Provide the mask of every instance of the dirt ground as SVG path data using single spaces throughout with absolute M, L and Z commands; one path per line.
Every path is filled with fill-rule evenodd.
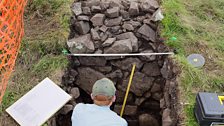
M 18 125 L 4 110 L 27 92 L 33 87 L 46 77 L 48 77 L 55 81 L 59 85 L 61 81 L 61 77 L 63 74 L 63 66 L 67 66 L 59 64 L 57 60 L 56 65 L 58 66 L 54 66 L 55 62 L 48 63 L 45 59 L 50 58 L 58 60 L 65 59 L 61 55 L 61 51 L 63 47 L 69 32 L 68 28 L 61 26 L 61 20 L 59 14 L 55 13 L 50 15 L 42 15 L 37 11 L 29 11 L 30 5 L 28 2 L 27 8 L 25 12 L 25 18 L 24 22 L 25 28 L 25 35 L 21 43 L 21 47 L 19 53 L 14 70 L 9 81 L 8 87 L 1 107 L 0 118 L 0 126 L 16 126 Z M 65 16 L 69 15 L 69 10 L 69 6 L 66 6 L 64 9 L 68 10 L 67 12 L 63 12 Z M 49 50 L 45 50 L 50 46 Z M 44 70 L 38 70 L 42 68 Z M 47 67 L 52 67 L 50 69 Z

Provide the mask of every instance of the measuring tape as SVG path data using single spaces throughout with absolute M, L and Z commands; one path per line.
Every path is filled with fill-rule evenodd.
M 224 123 L 213 123 L 209 126 L 224 126 Z
M 68 54 L 66 55 L 73 56 L 81 56 L 90 57 L 88 56 L 93 57 L 98 57 L 113 56 L 145 56 L 160 55 L 174 55 L 174 53 L 172 52 L 168 52 L 166 53 L 137 53 L 123 54 Z

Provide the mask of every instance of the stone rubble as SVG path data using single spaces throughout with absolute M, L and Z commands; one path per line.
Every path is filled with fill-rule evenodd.
M 73 98 L 71 102 L 62 109 L 62 114 L 65 114 L 71 111 L 72 106 L 79 102 L 90 103 L 91 101 L 90 95 L 91 93 L 92 87 L 96 80 L 106 77 L 110 78 L 115 83 L 117 90 L 117 99 L 115 103 L 111 108 L 120 115 L 120 112 L 133 64 L 136 64 L 136 69 L 133 80 L 124 114 L 124 117 L 128 122 L 130 126 L 175 126 L 177 119 L 177 106 L 176 108 L 177 97 L 175 93 L 177 84 L 176 79 L 177 71 L 175 66 L 167 56 L 157 56 L 151 55 L 149 56 L 121 57 L 71 57 L 70 59 L 71 65 L 62 79 L 67 91 Z M 158 29 L 158 23 L 154 21 L 152 16 L 155 15 L 159 8 L 159 4 L 157 0 L 85 0 L 73 3 L 71 9 L 74 14 L 71 20 L 71 33 L 67 44 L 70 52 L 75 54 L 80 53 L 115 54 L 122 53 L 145 53 L 166 52 L 171 51 L 159 40 Z

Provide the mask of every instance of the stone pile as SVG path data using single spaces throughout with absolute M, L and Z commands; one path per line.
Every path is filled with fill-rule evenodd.
M 136 64 L 136 71 L 133 80 L 124 114 L 124 118 L 128 121 L 129 126 L 175 126 L 177 121 L 177 97 L 176 90 L 177 85 L 176 80 L 177 70 L 170 59 L 166 56 L 140 56 L 138 57 L 71 57 L 70 65 L 63 78 L 63 88 L 74 97 L 68 104 L 64 106 L 59 115 L 57 120 L 62 120 L 62 115 L 71 114 L 72 110 L 76 104 L 80 102 L 91 103 L 90 95 L 91 93 L 92 87 L 96 80 L 106 77 L 110 78 L 115 83 L 117 90 L 116 94 L 117 98 L 116 103 L 110 108 L 119 114 L 120 112 L 125 93 L 129 79 L 131 69 L 133 64 Z M 158 12 L 159 8 L 159 3 L 155 0 L 90 0 L 88 1 L 74 2 L 71 7 L 74 14 L 71 19 L 71 32 L 67 44 L 71 53 L 103 53 L 107 54 L 114 53 L 142 53 L 165 52 L 169 51 L 165 45 L 159 40 L 159 36 L 157 34 L 157 24 L 155 21 L 155 16 Z M 59 122 L 58 125 L 64 125 Z
M 88 1 L 84 1 L 78 2 L 73 3 L 72 8 L 73 14 L 71 21 L 71 30 L 70 39 L 67 43 L 70 49 L 71 53 L 121 53 L 142 52 L 144 51 L 149 52 L 153 52 L 153 49 L 156 50 L 156 44 L 158 47 L 157 32 L 156 34 L 157 26 L 155 22 L 155 17 L 158 12 L 159 8 L 159 3 L 155 0 L 144 0 L 140 2 L 136 1 L 118 0 L 92 0 Z

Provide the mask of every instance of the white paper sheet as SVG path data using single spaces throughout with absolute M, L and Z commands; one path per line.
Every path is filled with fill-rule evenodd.
M 6 112 L 10 114 L 21 126 L 40 126 L 45 122 L 52 116 L 61 108 L 71 99 L 71 96 L 69 95 L 52 81 L 48 78 L 46 78 L 36 86 L 21 98 L 13 104 L 13 105 L 6 109 Z

